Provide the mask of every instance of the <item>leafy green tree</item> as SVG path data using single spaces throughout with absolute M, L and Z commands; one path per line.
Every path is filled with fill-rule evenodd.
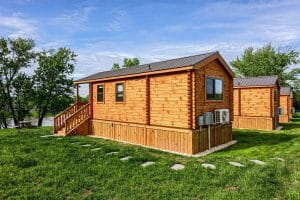
M 20 38 L 14 39 L 8 39 L 0 38 L 0 89 L 1 94 L 5 101 L 9 112 L 14 121 L 14 125 L 18 125 L 20 119 L 24 119 L 23 118 L 26 113 L 17 111 L 20 107 L 27 108 L 28 101 L 18 101 L 24 97 L 19 97 L 16 95 L 23 94 L 25 88 L 18 83 L 24 76 L 22 70 L 30 66 L 31 63 L 35 57 L 35 54 L 33 50 L 34 44 L 33 40 L 29 39 L 24 39 Z M 29 91 L 26 88 L 27 93 Z
M 33 83 L 31 77 L 27 76 L 26 74 L 22 73 L 17 76 L 12 84 L 14 89 L 13 94 L 14 92 L 14 99 L 16 112 L 18 121 L 23 121 L 25 117 L 29 115 L 31 110 L 33 107 L 32 97 L 33 93 Z
M 139 65 L 139 63 L 140 63 L 138 58 L 131 58 L 133 59 L 128 58 L 124 58 L 124 62 L 123 60 L 124 63 L 123 68 L 125 68 L 133 66 Z
M 60 48 L 56 51 L 52 49 L 48 51 L 43 51 L 38 54 L 38 61 L 39 67 L 35 70 L 35 74 L 33 78 L 35 84 L 34 87 L 35 93 L 34 97 L 35 109 L 38 114 L 38 126 L 41 126 L 44 118 L 47 113 L 50 112 L 54 114 L 65 109 L 72 102 L 74 86 L 71 76 L 74 70 L 74 65 L 76 61 L 76 54 L 69 49 L 65 48 Z
M 112 70 L 115 70 L 120 69 L 119 63 L 113 63 Z
M 268 44 L 256 50 L 252 47 L 246 48 L 241 58 L 237 57 L 237 59 L 232 61 L 231 64 L 234 70 L 238 76 L 252 77 L 258 76 L 273 75 L 277 75 L 282 85 L 288 85 L 290 81 L 294 81 L 298 79 L 297 77 L 300 73 L 300 68 L 296 68 L 290 71 L 288 71 L 290 65 L 297 64 L 299 63 L 298 55 L 299 57 L 299 52 L 288 48 L 284 49 L 275 48 L 272 44 Z
M 140 62 L 138 58 L 124 58 L 123 63 L 123 64 L 122 68 L 125 68 L 135 66 L 140 64 Z M 118 64 L 120 63 L 114 63 L 112 67 L 112 71 L 113 70 L 121 69 L 120 65 Z

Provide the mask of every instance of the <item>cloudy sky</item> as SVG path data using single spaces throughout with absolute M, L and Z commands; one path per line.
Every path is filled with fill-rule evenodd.
M 270 42 L 279 46 L 289 46 L 300 51 L 300 0 L 240 1 L 204 1 L 184 0 L 180 1 L 172 0 L 149 1 L 135 0 L 104 0 L 100 1 L 66 0 L 0 0 L 0 35 L 6 38 L 24 37 L 33 38 L 36 42 L 36 48 L 55 48 L 65 46 L 71 48 L 78 56 L 74 75 L 75 79 L 97 72 L 110 69 L 113 62 L 121 62 L 124 57 L 137 57 L 144 63 L 219 50 L 228 63 L 242 53 L 243 49 L 249 46 L 258 47 Z

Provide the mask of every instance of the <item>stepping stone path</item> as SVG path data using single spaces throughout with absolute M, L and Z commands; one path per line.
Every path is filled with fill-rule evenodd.
M 121 161 L 126 161 L 130 159 L 131 157 L 132 156 L 128 156 L 126 157 L 120 158 Z
M 91 149 L 91 151 L 97 151 L 101 149 L 102 148 L 93 148 L 95 149 Z
M 147 167 L 155 164 L 155 162 L 150 161 L 146 161 L 148 162 L 144 162 L 144 163 L 140 165 L 143 167 Z
M 175 164 L 170 168 L 177 171 L 178 170 L 183 170 L 185 166 L 181 164 Z
M 282 158 L 277 157 L 275 158 L 271 158 L 272 160 L 276 160 L 284 162 L 285 160 Z
M 80 146 L 84 147 L 88 147 L 92 145 L 89 144 L 85 144 Z
M 106 155 L 111 155 L 119 153 L 117 152 L 108 152 L 110 153 L 106 153 Z
M 244 167 L 244 165 L 240 163 L 236 162 L 228 162 L 230 165 L 238 167 Z
M 259 165 L 265 165 L 267 163 L 259 160 L 249 160 L 252 162 Z
M 216 169 L 216 166 L 212 164 L 207 163 L 203 163 L 202 166 L 207 169 Z
M 44 135 L 39 137 L 43 138 L 53 137 L 55 135 Z

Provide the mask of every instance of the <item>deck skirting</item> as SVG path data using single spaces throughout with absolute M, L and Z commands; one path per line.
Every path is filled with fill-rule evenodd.
M 197 130 L 174 128 L 128 123 L 110 121 L 94 119 L 90 121 L 90 126 L 89 135 L 122 142 L 138 145 L 180 154 L 185 155 L 192 155 L 201 152 L 208 150 L 208 133 L 207 128 L 202 129 L 201 131 Z M 231 123 L 227 125 L 217 125 L 211 127 L 211 147 L 213 147 L 227 143 L 232 140 L 232 130 Z
M 234 120 L 232 126 L 234 128 L 248 129 L 267 130 L 273 130 L 274 128 L 274 124 L 273 126 L 274 121 L 272 117 L 252 117 L 238 116 L 234 116 Z

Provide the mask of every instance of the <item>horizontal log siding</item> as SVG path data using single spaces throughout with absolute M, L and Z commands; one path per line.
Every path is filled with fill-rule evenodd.
M 195 114 L 195 122 L 199 115 L 203 115 L 204 112 L 214 112 L 215 109 L 226 109 L 224 108 L 230 109 L 231 119 L 233 115 L 232 106 L 233 101 L 232 88 L 232 78 L 222 65 L 218 60 L 215 60 L 206 65 L 199 67 L 196 64 L 195 77 Z M 206 76 L 219 78 L 223 78 L 223 100 L 206 100 L 206 88 L 205 84 Z
M 254 117 L 272 117 L 270 113 L 270 106 L 272 105 L 270 97 L 270 88 L 244 88 L 242 89 L 241 90 L 241 101 L 240 99 L 241 107 L 241 116 Z
M 98 83 L 93 84 L 93 119 L 100 119 L 116 121 L 128 122 L 145 124 L 146 122 L 146 78 L 137 78 L 135 79 L 130 79 L 122 81 L 118 81 L 104 82 L 104 99 L 105 97 L 104 103 L 97 102 L 97 87 Z M 115 84 L 120 82 L 124 83 L 124 103 L 117 103 L 115 99 Z
M 184 73 L 170 74 L 155 76 L 150 76 L 150 124 L 155 125 L 172 127 L 183 128 L 189 128 L 188 125 L 189 116 L 188 93 L 187 89 L 189 85 L 188 84 L 188 72 L 182 72 Z

